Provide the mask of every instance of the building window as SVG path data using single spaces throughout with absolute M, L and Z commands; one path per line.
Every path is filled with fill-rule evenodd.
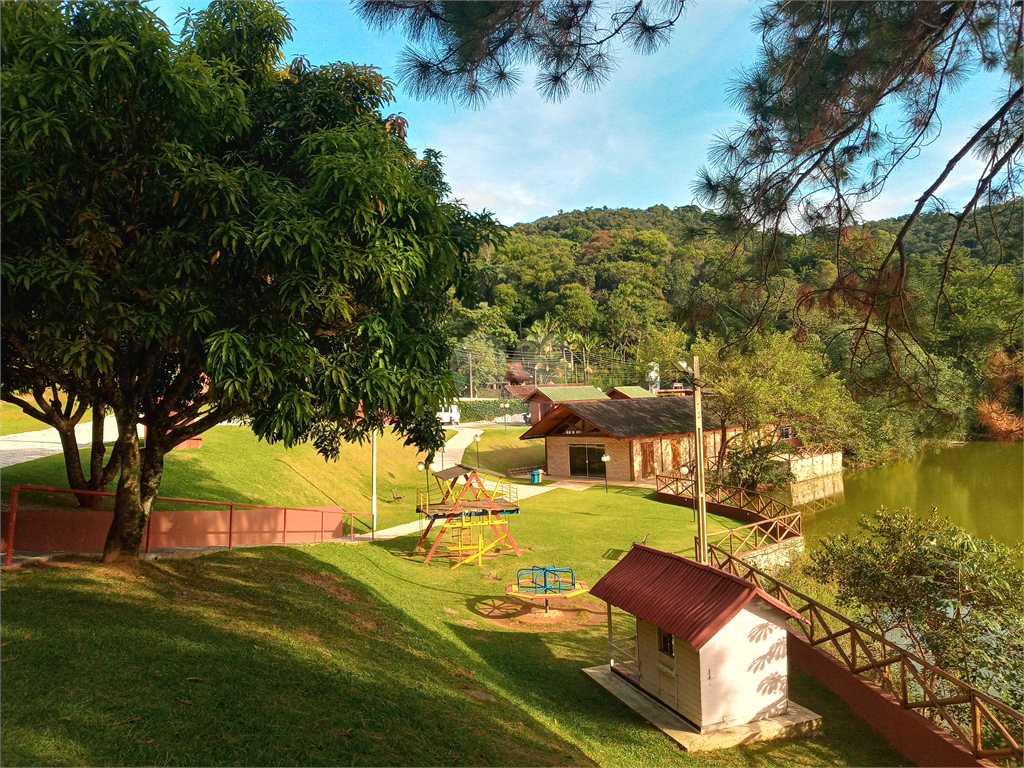
M 789 439 L 793 437 L 793 432 L 792 427 L 788 426 L 781 426 L 780 429 L 780 439 Z
M 602 478 L 606 476 L 606 467 L 601 458 L 605 451 L 605 444 L 570 444 L 568 447 L 570 476 L 583 477 L 597 477 Z
M 659 628 L 658 630 L 659 636 L 659 650 L 663 653 L 670 657 L 674 657 L 673 646 L 673 635 Z

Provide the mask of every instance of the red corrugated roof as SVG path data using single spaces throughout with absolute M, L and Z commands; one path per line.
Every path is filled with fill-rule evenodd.
M 724 571 L 671 553 L 634 543 L 632 549 L 592 587 L 591 594 L 684 640 L 698 650 L 713 637 L 755 597 L 759 597 L 793 617 L 806 622 L 801 615 L 757 586 Z

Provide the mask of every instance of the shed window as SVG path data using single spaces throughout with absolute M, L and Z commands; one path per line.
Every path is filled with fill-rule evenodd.
M 674 657 L 673 646 L 673 635 L 659 628 L 659 650 L 668 656 Z
M 780 439 L 789 439 L 793 437 L 793 432 L 792 427 L 788 426 L 782 426 L 780 429 Z

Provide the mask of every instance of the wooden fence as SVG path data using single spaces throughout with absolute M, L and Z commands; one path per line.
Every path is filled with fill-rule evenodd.
M 1024 728 L 1024 715 L 986 693 L 953 676 L 869 629 L 853 622 L 835 611 L 790 587 L 718 546 L 709 545 L 709 557 L 712 565 L 757 585 L 807 618 L 809 623 L 790 621 L 811 646 L 822 649 L 853 673 L 869 680 L 897 699 L 905 709 L 915 710 L 943 728 L 968 748 L 976 758 L 1012 760 L 1018 764 L 1022 761 L 1021 735 Z
M 746 525 L 711 535 L 708 541 L 733 554 L 752 551 L 777 544 L 802 536 L 802 517 L 800 511 L 773 498 L 741 488 L 712 484 L 706 487 L 705 498 L 712 511 L 729 516 L 737 516 L 731 510 L 741 511 L 740 519 L 753 520 Z M 676 474 L 656 475 L 656 492 L 695 501 L 695 481 L 692 476 Z

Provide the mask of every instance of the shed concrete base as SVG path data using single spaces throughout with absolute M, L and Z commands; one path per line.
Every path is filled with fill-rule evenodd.
M 822 729 L 822 717 L 791 701 L 787 714 L 745 724 L 702 733 L 694 726 L 650 696 L 612 671 L 609 664 L 583 669 L 584 673 L 599 685 L 663 732 L 687 752 L 710 751 L 770 740 L 800 738 Z

